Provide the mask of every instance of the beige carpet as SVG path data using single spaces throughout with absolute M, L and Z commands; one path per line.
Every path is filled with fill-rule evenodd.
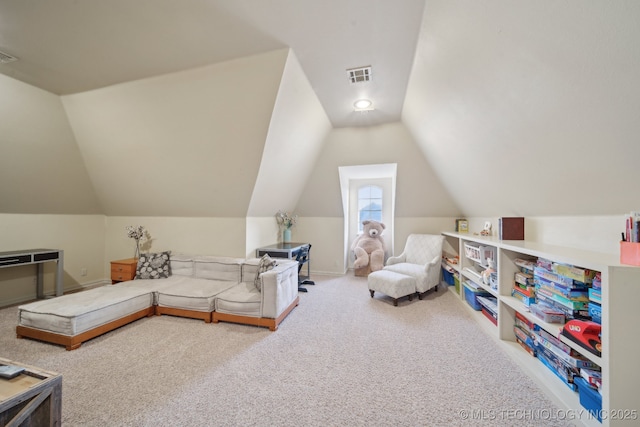
M 561 420 L 515 420 L 500 416 L 502 410 L 542 410 L 554 414 L 558 410 L 472 319 L 461 301 L 448 291 L 433 293 L 423 300 L 403 301 L 395 308 L 389 299 L 379 294 L 371 300 L 364 277 L 315 277 L 318 284 L 300 295 L 301 302 L 275 333 L 262 328 L 224 323 L 207 325 L 202 321 L 165 316 L 145 318 L 83 344 L 78 350 L 67 352 L 63 347 L 15 337 L 17 307 L 0 309 L 0 356 L 63 374 L 63 426 L 368 426 L 569 425 Z M 476 420 L 465 420 L 460 412 L 478 410 Z

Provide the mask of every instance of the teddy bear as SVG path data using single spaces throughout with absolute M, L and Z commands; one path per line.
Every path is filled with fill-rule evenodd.
M 377 271 L 382 269 L 384 265 L 385 247 L 384 239 L 381 234 L 386 227 L 383 223 L 373 220 L 366 220 L 362 222 L 364 228 L 362 234 L 358 235 L 354 241 L 351 248 L 356 257 L 354 264 L 354 269 L 359 269 L 368 266 L 369 264 L 371 271 Z

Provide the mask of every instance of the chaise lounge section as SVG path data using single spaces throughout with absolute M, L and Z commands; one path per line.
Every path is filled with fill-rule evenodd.
M 104 286 L 87 291 L 70 294 L 50 299 L 41 300 L 19 307 L 19 323 L 16 330 L 18 338 L 26 337 L 61 345 L 65 346 L 67 350 L 73 350 L 79 347 L 83 342 L 144 317 L 154 315 L 153 295 L 150 291 L 139 288 L 119 288 L 108 286 Z
M 246 260 L 237 258 L 179 255 L 169 257 L 171 275 L 165 278 L 133 280 L 19 306 L 18 324 L 16 331 L 18 338 L 30 338 L 66 346 L 67 350 L 77 349 L 84 342 L 146 316 L 159 315 L 170 315 L 200 319 L 208 323 L 228 322 L 267 327 L 273 332 L 299 302 L 297 290 L 297 262 L 279 258 L 271 270 L 258 273 L 260 259 Z

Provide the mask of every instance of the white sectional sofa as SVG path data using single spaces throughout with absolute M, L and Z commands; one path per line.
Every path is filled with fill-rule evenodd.
M 170 277 L 154 279 L 136 279 L 50 299 L 42 300 L 20 306 L 17 333 L 18 338 L 26 337 L 62 345 L 68 350 L 76 349 L 85 341 L 146 316 L 163 314 L 200 319 L 206 322 L 231 322 L 266 327 L 273 331 L 299 302 L 297 262 L 284 259 L 273 259 L 276 263 L 273 268 L 258 275 L 259 259 L 245 259 L 210 256 L 194 256 L 180 254 L 169 257 Z

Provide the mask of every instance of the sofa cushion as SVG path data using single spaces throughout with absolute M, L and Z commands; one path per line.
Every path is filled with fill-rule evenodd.
M 220 280 L 202 279 L 190 277 L 182 277 L 178 276 L 173 282 L 171 286 L 165 286 L 157 290 L 157 305 L 163 307 L 169 307 L 187 310 L 192 310 L 204 312 L 210 312 L 214 310 L 215 304 L 215 299 L 217 295 L 235 285 L 235 282 Z
M 241 278 L 241 266 L 242 260 L 235 258 L 212 256 L 199 256 L 194 258 L 194 274 L 196 278 L 231 281 L 236 282 L 240 282 Z
M 249 258 L 244 261 L 241 267 L 242 272 L 242 276 L 241 281 L 253 284 L 255 280 L 258 268 L 260 262 L 260 258 Z
M 194 275 L 194 263 L 193 256 L 181 254 L 172 254 L 170 258 L 170 269 L 171 275 L 185 276 L 190 277 Z
M 164 251 L 166 252 L 155 253 L 141 254 L 138 260 L 135 279 L 157 279 L 170 277 L 170 266 L 169 262 L 170 256 L 170 251 Z
M 232 314 L 244 316 L 261 317 L 261 295 L 252 282 L 242 282 L 217 295 L 215 303 L 215 310 L 222 313 Z
M 255 288 L 259 291 L 261 291 L 261 282 L 260 275 L 265 272 L 271 270 L 276 264 L 276 260 L 274 260 L 266 253 L 260 260 L 254 281 Z

